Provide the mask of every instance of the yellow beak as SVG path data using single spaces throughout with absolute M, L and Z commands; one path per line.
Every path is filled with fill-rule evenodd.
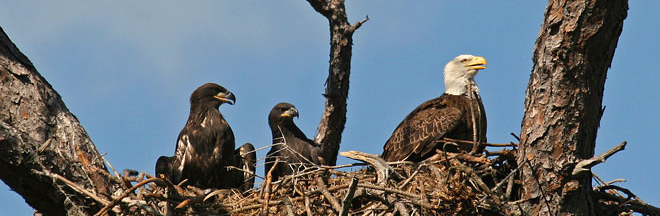
M 486 68 L 487 62 L 485 58 L 479 56 L 475 56 L 474 58 L 470 60 L 467 64 L 467 67 L 469 67 L 472 69 L 480 70 Z

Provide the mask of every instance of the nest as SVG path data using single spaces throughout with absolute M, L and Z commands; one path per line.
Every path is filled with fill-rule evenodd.
M 495 158 L 478 157 L 466 154 L 441 153 L 430 159 L 420 163 L 400 162 L 386 163 L 377 156 L 354 151 L 341 153 L 341 155 L 366 162 L 337 166 L 319 166 L 311 167 L 273 182 L 270 175 L 266 176 L 264 182 L 260 187 L 244 192 L 234 189 L 206 190 L 188 186 L 175 185 L 166 179 L 150 176 L 146 174 L 126 173 L 121 177 L 125 186 L 120 195 L 116 193 L 114 205 L 107 205 L 98 215 L 110 210 L 123 215 L 323 215 L 383 215 L 389 213 L 398 213 L 402 215 L 510 215 L 504 201 L 512 199 L 512 190 L 516 185 L 511 175 L 517 167 L 513 152 L 509 150 Z M 357 171 L 341 171 L 349 168 L 357 169 Z M 133 187 L 131 182 L 138 182 Z
M 377 156 L 356 151 L 340 152 L 344 156 L 364 162 L 337 166 L 319 166 L 309 167 L 291 175 L 282 177 L 277 181 L 272 181 L 272 176 L 267 174 L 263 183 L 257 188 L 243 192 L 236 189 L 202 189 L 191 186 L 184 186 L 185 180 L 177 186 L 167 179 L 127 171 L 117 177 L 123 188 L 113 195 L 113 202 L 101 202 L 106 206 L 95 215 L 105 215 L 107 211 L 121 215 L 325 215 L 506 215 L 523 215 L 515 205 L 526 200 L 520 200 L 520 182 L 517 175 L 520 168 L 515 159 L 516 149 L 479 155 L 439 152 L 434 156 L 420 163 L 402 162 L 387 163 Z M 602 184 L 594 188 L 594 193 L 601 211 L 629 215 L 633 212 L 638 212 L 648 215 L 655 215 L 660 209 L 644 203 L 627 189 L 615 186 L 598 179 Z M 351 168 L 358 171 L 344 171 Z

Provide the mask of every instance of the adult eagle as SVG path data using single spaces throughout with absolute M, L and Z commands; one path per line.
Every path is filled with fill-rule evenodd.
M 384 150 L 381 156 L 385 161 L 408 161 L 419 162 L 435 154 L 436 148 L 448 151 L 469 151 L 482 152 L 486 141 L 486 115 L 474 77 L 478 71 L 486 68 L 486 61 L 483 57 L 468 55 L 460 55 L 447 63 L 444 69 L 445 85 L 445 93 L 437 98 L 424 102 L 415 109 L 400 123 L 384 146 Z M 477 144 L 457 143 L 458 147 L 452 144 L 445 145 L 442 138 L 448 138 L 473 142 Z
M 174 157 L 161 156 L 156 163 L 156 175 L 162 174 L 176 184 L 188 178 L 187 184 L 204 188 L 240 188 L 244 190 L 251 188 L 254 180 L 252 175 L 235 169 L 228 169 L 229 166 L 242 168 L 254 173 L 256 154 L 252 145 L 248 142 L 240 148 L 235 150 L 235 141 L 233 132 L 227 122 L 219 111 L 219 106 L 224 103 L 233 104 L 235 100 L 235 95 L 223 87 L 213 83 L 208 83 L 201 86 L 194 91 L 190 98 L 191 107 L 189 117 L 186 124 L 178 136 L 176 148 Z
M 292 104 L 286 103 L 279 103 L 272 108 L 268 120 L 271 129 L 273 140 L 273 145 L 267 154 L 265 168 L 266 175 L 279 157 L 279 161 L 273 171 L 273 182 L 282 176 L 292 174 L 294 170 L 304 169 L 305 166 L 317 165 L 321 164 L 321 160 L 320 156 L 321 150 L 320 146 L 313 141 L 307 138 L 301 130 L 297 127 L 293 121 L 293 117 L 298 117 L 298 110 Z

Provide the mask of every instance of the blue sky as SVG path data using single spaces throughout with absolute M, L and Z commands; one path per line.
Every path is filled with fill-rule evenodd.
M 176 138 L 188 117 L 190 92 L 206 82 L 218 83 L 236 94 L 237 102 L 234 106 L 223 105 L 220 109 L 234 131 L 238 145 L 249 141 L 259 148 L 272 143 L 266 119 L 268 112 L 277 102 L 290 102 L 298 108 L 301 117 L 295 121 L 308 137 L 314 137 L 323 109 L 323 86 L 328 70 L 329 32 L 327 20 L 312 9 L 306 1 L 293 1 L 5 1 L 0 8 L 0 25 L 13 41 L 32 61 L 38 70 L 60 94 L 71 112 L 76 115 L 101 153 L 119 170 L 127 168 L 153 173 L 154 162 L 160 155 L 173 155 Z M 488 68 L 477 76 L 488 118 L 488 141 L 506 143 L 513 140 L 509 133 L 520 133 L 524 96 L 532 65 L 532 52 L 543 18 L 546 1 L 421 1 L 413 3 L 401 1 L 361 1 L 349 0 L 346 7 L 351 23 L 369 16 L 370 20 L 355 33 L 347 120 L 341 151 L 354 150 L 379 154 L 383 144 L 403 117 L 423 101 L 439 96 L 444 90 L 442 68 L 447 61 L 460 54 L 483 55 L 488 61 Z M 607 80 L 603 105 L 607 107 L 598 134 L 596 155 L 625 140 L 629 143 L 625 151 L 616 154 L 605 163 L 595 167 L 594 172 L 606 181 L 623 178 L 628 181 L 621 184 L 649 203 L 660 206 L 660 188 L 655 184 L 660 176 L 659 141 L 655 137 L 660 131 L 659 100 L 657 64 L 660 44 L 660 21 L 656 13 L 660 6 L 659 1 L 630 1 L 630 8 Z M 30 215 L 32 210 L 19 196 L 0 183 L 0 215 Z M 338 164 L 353 162 L 340 156 Z M 268 150 L 262 150 L 257 155 L 262 158 Z

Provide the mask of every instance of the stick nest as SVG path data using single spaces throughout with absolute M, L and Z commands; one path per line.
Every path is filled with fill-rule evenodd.
M 367 162 L 337 166 L 319 166 L 311 167 L 275 181 L 268 174 L 262 184 L 252 190 L 241 192 L 236 189 L 207 190 L 188 186 L 175 185 L 166 179 L 150 176 L 143 173 L 139 175 L 125 172 L 121 179 L 125 188 L 115 194 L 113 203 L 107 205 L 96 215 L 105 215 L 104 210 L 122 215 L 522 215 L 516 208 L 517 203 L 526 202 L 519 199 L 520 187 L 516 174 L 520 168 L 515 159 L 515 150 L 506 150 L 497 153 L 497 157 L 478 156 L 467 154 L 440 153 L 430 159 L 420 163 L 399 162 L 391 163 L 376 160 L 377 156 L 358 152 L 361 156 L 352 155 L 348 157 Z M 629 203 L 636 198 L 630 192 L 625 196 L 619 193 L 621 188 L 607 185 L 594 190 L 604 211 L 608 209 L 625 216 L 638 209 Z M 132 186 L 132 181 L 138 183 Z

